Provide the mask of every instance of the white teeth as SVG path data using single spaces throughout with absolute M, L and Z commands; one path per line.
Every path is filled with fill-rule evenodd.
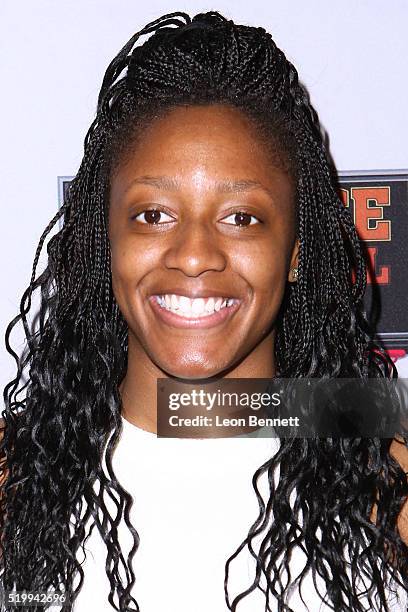
M 214 310 L 214 302 L 215 304 L 214 298 L 210 297 L 207 301 L 205 308 L 206 308 L 207 313 L 212 313 Z
M 190 314 L 191 312 L 191 299 L 185 296 L 180 296 L 178 300 L 179 309 L 185 314 Z
M 214 307 L 216 311 L 219 311 L 223 302 L 222 298 L 220 298 L 215 301 Z
M 205 302 L 203 298 L 197 298 L 192 301 L 191 310 L 192 314 L 198 315 L 202 313 L 205 309 Z
M 235 300 L 232 298 L 218 298 L 210 297 L 205 299 L 203 298 L 199 298 L 191 299 L 186 296 L 170 294 L 156 296 L 158 304 L 162 307 L 188 318 L 199 318 L 213 314 L 223 308 L 228 307 L 233 305 Z

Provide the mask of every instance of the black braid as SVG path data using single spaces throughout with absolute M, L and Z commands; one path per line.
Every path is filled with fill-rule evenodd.
M 96 116 L 85 137 L 83 159 L 62 207 L 45 229 L 36 252 L 31 281 L 22 298 L 19 312 L 6 329 L 6 347 L 17 363 L 17 375 L 4 389 L 6 431 L 0 446 L 0 464 L 9 468 L 1 500 L 1 576 L 5 589 L 46 590 L 61 583 L 69 596 L 77 595 L 85 575 L 76 555 L 96 525 L 106 545 L 111 604 L 119 611 L 140 610 L 130 591 L 136 582 L 131 563 L 139 544 L 139 534 L 128 518 L 133 498 L 119 484 L 112 467 L 112 455 L 121 431 L 121 399 L 117 389 L 127 369 L 127 327 L 112 293 L 107 225 L 110 179 L 117 165 L 125 159 L 149 123 L 179 105 L 227 104 L 243 111 L 297 186 L 297 232 L 300 242 L 299 281 L 287 287 L 278 318 L 276 345 L 277 376 L 291 377 L 396 377 L 396 370 L 383 349 L 373 343 L 373 334 L 362 308 L 367 269 L 352 219 L 339 197 L 317 115 L 295 69 L 264 29 L 238 25 L 214 11 L 190 17 L 184 12 L 169 13 L 143 27 L 124 46 L 107 68 L 99 95 Z M 407 573 L 407 548 L 396 529 L 396 518 L 408 491 L 408 484 L 400 465 L 389 455 L 390 439 L 326 439 L 281 439 L 279 451 L 254 473 L 253 485 L 259 504 L 259 516 L 241 546 L 226 561 L 225 596 L 228 609 L 235 611 L 240 600 L 257 587 L 265 593 L 265 611 L 276 597 L 280 612 L 294 612 L 285 601 L 292 580 L 288 572 L 290 552 L 298 544 L 308 555 L 308 568 L 325 579 L 332 609 L 338 612 L 364 612 L 354 581 L 361 574 L 368 580 L 372 610 L 388 611 L 384 588 L 392 577 L 400 586 Z M 246 545 L 258 563 L 252 586 L 231 601 L 227 588 L 230 563 Z M 10 346 L 11 331 L 21 321 L 28 344 L 26 352 L 20 359 Z M 64 226 L 47 242 L 48 266 L 37 278 L 36 268 L 46 237 L 61 216 Z M 126 560 L 119 546 L 117 528 L 123 519 L 133 536 L 133 547 Z M 40 289 L 39 325 L 30 329 L 28 318 L 35 289 Z M 258 491 L 258 479 L 267 474 L 271 493 L 266 505 Z M 379 495 L 376 525 L 367 519 L 377 491 Z M 345 572 L 345 551 L 351 559 L 351 577 Z M 400 560 L 398 570 L 390 561 L 386 549 Z M 253 545 L 255 536 L 264 536 L 257 552 Z M 105 502 L 113 500 L 116 510 L 112 515 Z M 279 465 L 281 478 L 275 487 L 274 474 Z M 296 489 L 295 505 L 288 503 L 291 492 Z M 105 451 L 108 474 L 101 467 Z M 145 35 L 150 35 L 142 45 L 135 45 Z M 24 389 L 27 397 L 18 399 Z

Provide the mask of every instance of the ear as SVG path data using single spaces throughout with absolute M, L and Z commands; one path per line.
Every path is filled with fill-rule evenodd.
M 290 264 L 290 268 L 288 274 L 288 281 L 291 282 L 297 282 L 297 276 L 294 276 L 293 269 L 298 269 L 299 253 L 300 246 L 300 242 L 298 237 L 296 237 L 294 245 L 291 256 Z

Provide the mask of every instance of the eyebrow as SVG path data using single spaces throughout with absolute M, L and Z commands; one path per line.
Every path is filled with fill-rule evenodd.
M 217 193 L 233 193 L 249 191 L 257 189 L 263 190 L 265 192 L 271 197 L 273 198 L 271 191 L 259 182 L 251 179 L 242 179 L 236 180 L 226 179 L 228 180 L 217 181 L 214 183 L 215 189 Z M 174 191 L 180 190 L 181 186 L 179 182 L 174 177 L 145 175 L 134 179 L 133 179 L 125 191 L 126 194 L 135 184 L 144 184 L 151 185 L 161 190 Z

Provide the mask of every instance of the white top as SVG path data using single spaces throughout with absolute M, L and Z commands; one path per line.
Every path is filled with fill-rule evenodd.
M 139 428 L 122 418 L 124 428 L 113 458 L 113 467 L 118 479 L 134 500 L 130 518 L 140 536 L 140 545 L 133 559 L 136 582 L 132 594 L 143 612 L 228 612 L 224 594 L 224 563 L 241 543 L 258 514 L 258 504 L 251 480 L 256 469 L 275 454 L 279 446 L 279 439 L 240 436 L 231 438 L 187 439 L 160 438 Z M 106 548 L 96 526 L 85 545 L 87 557 L 83 565 L 85 580 L 74 606 L 74 612 L 111 612 L 115 609 L 108 603 L 109 583 L 105 571 Z M 230 566 L 229 595 L 231 600 L 253 582 L 255 563 L 246 546 Z M 311 612 L 330 611 L 329 607 L 323 604 L 317 594 L 310 573 L 303 582 L 302 594 Z M 239 612 L 264 612 L 265 596 L 258 588 L 238 603 Z M 120 542 L 125 559 L 133 542 L 124 521 L 119 530 Z M 407 593 L 400 590 L 400 603 L 390 594 L 390 611 L 407 612 Z M 304 566 L 305 555 L 300 550 L 291 561 L 291 575 L 295 577 Z M 288 603 L 298 612 L 308 612 L 295 589 Z M 266 503 L 268 496 L 266 475 L 257 484 Z M 115 505 L 107 498 L 106 503 L 115 516 Z M 321 578 L 318 587 L 323 594 L 327 591 Z M 277 611 L 277 604 L 271 601 L 270 608 Z

